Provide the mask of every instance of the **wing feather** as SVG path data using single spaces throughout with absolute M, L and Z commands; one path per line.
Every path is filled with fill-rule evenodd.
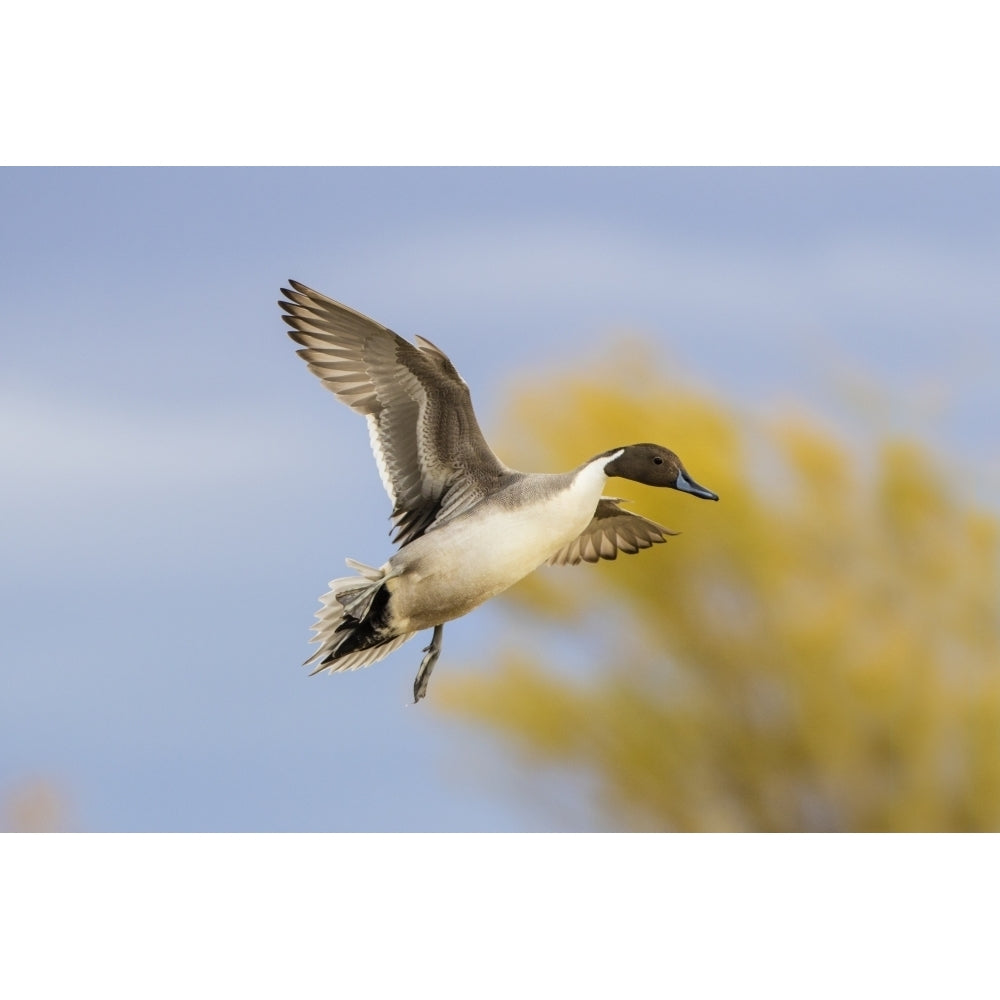
M 615 560 L 619 552 L 634 554 L 655 544 L 665 542 L 668 536 L 678 534 L 650 520 L 623 510 L 619 505 L 625 501 L 619 498 L 604 497 L 599 501 L 593 518 L 585 530 L 575 539 L 554 554 L 547 562 L 553 565 L 576 565 L 582 561 L 595 563 L 602 559 Z
M 420 336 L 415 346 L 370 318 L 294 280 L 280 303 L 292 339 L 301 346 L 297 353 L 328 390 L 367 419 L 371 446 L 383 485 L 392 502 L 396 542 L 402 546 L 475 505 L 512 474 L 489 449 L 476 420 L 468 387 L 444 352 Z

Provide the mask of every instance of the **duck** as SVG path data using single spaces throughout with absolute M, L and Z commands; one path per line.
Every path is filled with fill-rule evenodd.
M 305 662 L 315 673 L 351 671 L 379 662 L 420 631 L 433 630 L 412 686 L 415 705 L 425 696 L 432 671 L 442 651 L 443 624 L 464 616 L 545 564 L 570 565 L 616 559 L 618 553 L 635 554 L 677 533 L 622 507 L 623 499 L 603 495 L 608 478 L 619 478 L 716 501 L 718 495 L 695 482 L 673 450 L 657 444 L 639 443 L 606 449 L 566 473 L 525 473 L 508 467 L 493 452 L 479 427 L 468 387 L 447 354 L 420 335 L 412 343 L 367 316 L 293 279 L 278 303 L 289 333 L 307 367 L 339 400 L 366 418 L 372 451 L 392 509 L 394 555 L 377 568 L 347 557 L 346 564 L 352 575 L 330 581 L 311 631 L 318 648 Z

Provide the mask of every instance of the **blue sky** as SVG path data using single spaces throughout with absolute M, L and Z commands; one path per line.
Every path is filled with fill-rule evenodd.
M 23 169 L 0 170 L 3 354 L 0 370 L 0 453 L 6 481 L 0 499 L 5 626 L 0 637 L 0 797 L 32 775 L 50 779 L 68 798 L 75 827 L 99 830 L 546 830 L 560 821 L 514 802 L 490 743 L 434 710 L 433 694 L 417 708 L 407 704 L 420 646 L 413 642 L 374 668 L 346 676 L 309 678 L 299 669 L 318 596 L 349 555 L 378 565 L 388 554 L 388 506 L 368 449 L 365 423 L 321 389 L 294 354 L 275 305 L 280 285 L 293 276 L 377 318 L 405 336 L 421 333 L 445 348 L 469 382 L 488 436 L 510 388 L 530 367 L 556 368 L 597 353 L 622 329 L 641 333 L 701 384 L 757 412 L 796 401 L 810 404 L 849 434 L 864 434 L 844 405 L 840 375 L 862 372 L 888 394 L 884 424 L 920 435 L 949 455 L 974 497 L 995 507 L 1000 497 L 995 376 L 1000 360 L 1000 171 L 943 169 L 723 170 L 681 169 Z M 493 604 L 448 627 L 439 672 L 476 668 L 480 650 L 505 630 L 503 605 Z

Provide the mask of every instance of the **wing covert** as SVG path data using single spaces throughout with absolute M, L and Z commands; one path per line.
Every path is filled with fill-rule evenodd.
M 632 554 L 656 544 L 665 542 L 668 536 L 678 534 L 648 519 L 621 509 L 620 504 L 626 502 L 620 498 L 603 497 L 598 503 L 593 518 L 588 526 L 578 537 L 551 556 L 547 562 L 552 565 L 576 565 L 582 561 L 595 563 L 602 559 L 615 560 L 619 552 Z

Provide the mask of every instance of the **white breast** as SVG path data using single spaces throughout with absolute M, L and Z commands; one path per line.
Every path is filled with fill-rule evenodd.
M 611 459 L 606 456 L 581 469 L 568 487 L 531 502 L 509 508 L 489 504 L 415 540 L 400 551 L 386 564 L 394 571 L 403 571 L 390 582 L 394 625 L 411 632 L 459 617 L 514 584 L 583 532 L 592 518 L 606 482 L 604 467 Z

